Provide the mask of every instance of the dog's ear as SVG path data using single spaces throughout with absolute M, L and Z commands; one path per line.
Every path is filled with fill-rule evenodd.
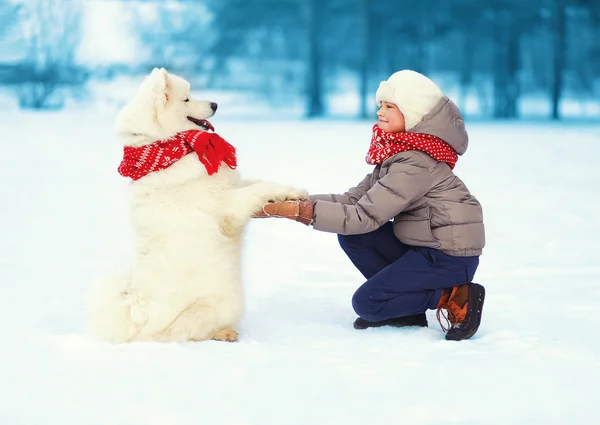
M 157 110 L 161 110 L 165 108 L 170 98 L 170 94 L 169 73 L 163 68 L 154 68 L 149 76 L 147 81 L 151 89 L 147 91 L 152 95 L 151 102 Z

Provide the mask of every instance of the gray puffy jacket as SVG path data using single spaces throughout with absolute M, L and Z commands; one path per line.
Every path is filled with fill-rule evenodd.
M 446 163 L 437 161 L 422 151 L 405 151 L 397 154 L 383 161 L 355 187 L 340 195 L 331 194 L 311 195 L 311 199 L 315 201 L 313 226 L 317 230 L 345 235 L 367 233 L 375 230 L 391 219 L 396 237 L 402 242 L 409 245 L 434 248 L 455 256 L 479 256 L 485 244 L 483 219 L 481 205 Z M 455 104 L 445 96 L 437 106 L 409 131 L 417 133 L 431 134 L 445 140 L 460 156 L 467 150 L 468 138 L 463 121 Z

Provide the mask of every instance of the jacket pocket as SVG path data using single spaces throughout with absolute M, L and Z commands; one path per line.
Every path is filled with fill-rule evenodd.
M 400 241 L 408 245 L 419 246 L 433 248 L 439 248 L 441 245 L 439 241 L 433 237 L 431 226 L 431 215 L 429 206 L 425 206 L 412 210 L 403 212 L 394 218 L 394 232 Z

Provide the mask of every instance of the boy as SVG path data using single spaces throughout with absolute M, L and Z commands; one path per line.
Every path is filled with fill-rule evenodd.
M 376 95 L 379 122 L 373 127 L 373 134 L 366 161 L 375 167 L 360 183 L 343 194 L 311 195 L 309 201 L 287 201 L 267 204 L 254 217 L 285 217 L 313 226 L 315 230 L 337 233 L 341 247 L 367 280 L 354 294 L 351 304 L 359 317 L 354 324 L 355 329 L 383 326 L 427 326 L 425 310 L 434 309 L 448 340 L 468 339 L 475 334 L 480 324 L 485 293 L 483 286 L 472 282 L 485 243 L 482 207 L 465 185 L 452 171 L 459 155 L 465 154 L 468 144 L 468 136 L 458 108 L 430 78 L 410 70 L 401 70 L 379 85 Z M 448 328 L 441 323 L 442 309 L 446 311 Z

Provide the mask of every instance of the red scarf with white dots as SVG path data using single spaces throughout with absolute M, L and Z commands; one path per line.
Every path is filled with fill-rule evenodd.
M 204 165 L 209 175 L 216 173 L 223 162 L 233 170 L 237 167 L 236 149 L 217 134 L 205 131 L 194 130 L 177 133 L 168 140 L 155 142 L 149 145 L 138 147 L 124 147 L 123 159 L 117 170 L 123 176 L 137 180 L 152 172 L 162 170 L 167 168 L 180 159 L 192 152 L 196 153 L 200 162 Z
M 366 158 L 367 163 L 373 165 L 380 164 L 386 159 L 400 152 L 406 151 L 417 150 L 423 151 L 438 161 L 445 162 L 453 169 L 458 159 L 457 153 L 445 142 L 441 139 L 433 135 L 407 132 L 391 133 L 382 129 L 376 124 L 373 126 L 373 134 L 368 152 Z

